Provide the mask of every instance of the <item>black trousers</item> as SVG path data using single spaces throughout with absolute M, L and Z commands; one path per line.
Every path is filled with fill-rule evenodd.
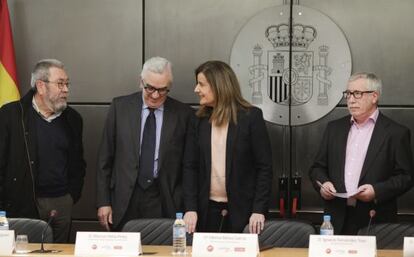
M 361 228 L 356 224 L 359 222 L 355 222 L 358 220 L 356 209 L 356 208 L 352 206 L 347 206 L 346 209 L 345 219 L 344 224 L 342 230 L 340 234 L 343 235 L 357 235 L 358 231 Z
M 139 185 L 137 181 L 125 214 L 120 223 L 113 231 L 121 231 L 124 225 L 129 221 L 134 219 L 145 218 L 162 218 L 163 216 L 161 200 L 159 183 L 157 179 L 155 179 L 151 186 L 144 190 Z
M 231 232 L 231 222 L 230 224 L 231 219 L 230 214 L 228 211 L 228 204 L 223 202 L 217 202 L 210 200 L 209 201 L 208 212 L 207 217 L 207 221 L 206 225 L 205 232 Z M 223 216 L 223 210 L 227 213 Z

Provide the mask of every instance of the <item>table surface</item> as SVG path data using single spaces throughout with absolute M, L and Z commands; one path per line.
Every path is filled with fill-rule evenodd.
M 10 257 L 27 256 L 31 257 L 36 256 L 61 257 L 68 256 L 73 256 L 74 250 L 74 244 L 45 244 L 44 248 L 48 250 L 59 250 L 62 252 L 56 253 L 51 253 L 43 254 L 39 253 L 21 254 L 14 254 Z M 282 257 L 308 257 L 308 250 L 301 248 L 271 248 L 260 253 L 260 257 L 275 257 L 273 256 Z M 172 246 L 148 246 L 144 245 L 143 248 L 143 256 L 164 257 L 168 257 L 172 256 L 171 251 Z M 403 255 L 402 250 L 378 250 L 377 257 L 402 257 Z M 40 249 L 40 244 L 29 244 L 29 249 L 32 250 Z M 191 252 L 191 247 L 188 247 L 186 251 Z M 191 256 L 191 254 L 187 254 L 187 256 Z

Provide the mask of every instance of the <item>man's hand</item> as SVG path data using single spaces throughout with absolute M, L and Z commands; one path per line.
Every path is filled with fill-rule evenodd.
M 196 228 L 197 220 L 198 219 L 197 212 L 193 211 L 189 211 L 185 213 L 184 217 L 184 221 L 186 225 L 186 229 L 188 233 L 194 233 Z
M 97 215 L 100 223 L 107 231 L 111 231 L 110 230 L 109 224 L 113 225 L 112 214 L 112 210 L 111 206 L 103 206 L 99 208 L 98 209 Z
M 337 192 L 334 186 L 330 181 L 327 181 L 321 185 L 320 188 L 320 193 L 323 199 L 327 200 L 331 200 L 332 199 L 336 197 L 332 194 Z
M 256 213 L 252 213 L 249 220 L 249 232 L 252 233 L 256 234 L 260 234 L 264 227 L 265 216 L 262 214 Z
M 369 202 L 375 199 L 375 192 L 373 186 L 369 184 L 363 184 L 365 185 L 361 185 L 358 189 L 359 193 L 354 196 L 357 199 L 363 202 Z

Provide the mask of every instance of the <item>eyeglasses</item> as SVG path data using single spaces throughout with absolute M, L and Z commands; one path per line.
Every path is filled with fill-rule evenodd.
M 157 88 L 151 85 L 144 82 L 144 80 L 141 80 L 147 93 L 152 94 L 153 94 L 156 90 L 160 96 L 163 96 L 167 94 L 170 90 L 168 86 L 159 88 Z
M 68 89 L 69 88 L 71 84 L 69 81 L 63 82 L 65 81 L 53 81 L 43 80 L 43 82 L 48 83 L 56 84 L 59 89 L 62 90 L 64 87 L 65 85 Z
M 345 90 L 347 91 L 343 91 L 343 97 L 347 99 L 349 99 L 351 95 L 356 99 L 361 99 L 365 93 L 372 93 L 376 91 L 353 91 Z

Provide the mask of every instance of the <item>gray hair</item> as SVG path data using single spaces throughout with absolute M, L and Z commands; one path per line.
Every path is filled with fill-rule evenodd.
M 172 66 L 171 62 L 166 59 L 162 57 L 153 57 L 149 59 L 144 63 L 141 73 L 141 78 L 145 78 L 149 71 L 150 72 L 159 74 L 163 74 L 164 72 L 168 72 L 170 76 L 170 84 L 173 80 L 172 70 Z
M 61 61 L 54 59 L 44 59 L 39 61 L 38 61 L 35 66 L 31 75 L 31 85 L 32 89 L 36 90 L 36 81 L 39 80 L 46 81 L 49 79 L 50 73 L 50 68 L 55 67 L 55 68 L 64 69 L 64 65 Z
M 378 93 L 380 96 L 382 92 L 382 82 L 380 78 L 376 75 L 374 73 L 362 72 L 358 72 L 351 75 L 351 76 L 348 81 L 348 82 L 352 82 L 358 79 L 364 79 L 367 81 L 366 86 L 367 86 L 367 90 L 379 92 Z

